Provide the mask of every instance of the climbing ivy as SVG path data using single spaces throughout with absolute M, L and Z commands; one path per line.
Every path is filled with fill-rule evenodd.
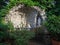
M 13 6 L 20 4 L 25 4 L 27 6 L 38 6 L 43 9 L 53 8 L 51 7 L 55 6 L 53 4 L 54 0 L 42 0 L 44 1 L 40 0 L 9 0 L 8 4 L 5 6 L 4 7 L 4 8 L 0 10 L 0 17 L 5 17 L 5 16 Z M 3 0 L 0 1 L 3 3 Z

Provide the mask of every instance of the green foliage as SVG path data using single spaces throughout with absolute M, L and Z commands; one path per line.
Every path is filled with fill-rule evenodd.
M 50 16 L 48 16 L 46 24 L 47 29 L 50 33 L 52 37 L 57 38 L 55 39 L 60 41 L 60 35 L 59 37 L 60 33 L 60 16 L 52 15 Z
M 20 4 L 25 4 L 27 6 L 40 6 L 40 8 L 47 9 L 48 8 L 52 8 L 50 7 L 54 6 L 52 2 L 54 2 L 54 0 L 47 0 L 49 1 L 45 0 L 41 1 L 43 0 L 10 0 L 8 5 L 4 6 L 4 9 L 0 10 L 0 17 L 4 17 L 9 11 L 13 6 Z
M 0 0 L 0 9 L 1 9 L 6 5 L 4 0 Z
M 56 0 L 55 0 L 56 2 L 54 6 L 56 6 L 49 9 L 51 10 L 47 9 L 50 11 L 47 11 L 47 21 L 46 25 L 48 25 L 47 27 L 51 32 L 55 33 L 53 32 L 57 33 L 60 33 L 60 22 L 59 24 L 60 20 L 60 15 L 59 17 L 60 13 L 59 15 L 60 6 L 59 8 L 60 4 L 59 6 L 60 1 Z M 53 30 L 54 31 L 52 31 L 52 30 Z
M 26 0 L 27 1 L 21 0 L 10 0 L 8 5 L 4 6 L 4 8 L 0 10 L 0 17 L 5 17 L 6 15 L 12 7 L 18 4 L 23 3 L 27 5 L 34 5 L 32 4 L 33 2 L 32 1 Z M 29 1 L 30 3 L 27 2 Z M 2 0 L 2 2 L 3 2 L 3 1 Z
M 60 33 L 60 17 L 59 19 L 60 15 L 59 17 L 54 15 L 48 17 L 46 25 L 47 25 L 47 29 L 53 33 Z
M 13 31 L 12 34 L 12 36 L 16 39 L 15 42 L 16 40 L 16 45 L 27 45 L 30 38 L 31 39 L 33 36 L 34 38 L 34 32 L 31 32 L 27 30 L 20 30 L 22 31 L 18 30 L 17 31 Z
M 4 21 L 4 18 L 1 18 L 0 21 L 1 19 L 0 24 L 0 42 L 3 42 L 1 43 L 0 44 L 2 45 L 6 45 L 4 42 L 8 40 L 10 36 L 10 35 L 9 31 L 14 29 L 13 28 L 13 27 L 11 23 L 9 22 L 7 25 Z
M 7 30 L 8 32 L 8 26 L 6 24 L 0 23 L 0 43 L 4 37 L 4 40 L 7 36 L 8 34 Z
M 41 6 L 39 7 L 45 9 L 54 7 L 54 3 L 53 5 L 54 0 L 42 0 L 44 1 L 40 0 L 32 0 L 35 1 L 39 2 L 39 5 L 37 6 Z
M 12 22 L 9 21 L 7 24 L 10 31 L 11 29 L 11 31 L 14 30 L 14 26 L 13 26 Z
M 34 38 L 34 32 L 31 32 L 27 30 L 20 30 L 22 31 L 18 30 L 11 30 L 11 31 L 9 30 L 14 28 L 11 27 L 11 23 L 7 24 L 0 23 L 0 42 L 3 42 L 1 43 L 0 44 L 2 45 L 6 43 L 7 41 L 8 45 L 10 42 L 10 45 L 12 44 L 16 45 L 27 45 L 30 38 L 31 39 L 33 36 Z M 11 42 L 11 40 L 12 40 L 12 41 Z M 12 43 L 12 42 L 13 42 L 14 43 Z
M 59 0 L 55 0 L 56 2 L 55 6 L 56 5 L 55 9 L 55 13 L 58 17 L 60 14 L 60 4 L 59 6 L 60 2 Z
M 59 40 L 60 42 L 60 13 L 59 12 L 60 8 L 59 5 L 60 7 L 59 3 L 60 1 L 56 0 L 55 0 L 56 2 L 54 6 L 55 7 L 49 8 L 48 7 L 47 14 L 47 22 L 45 24 L 47 28 L 48 31 L 50 32 L 51 36 L 55 38 L 55 40 Z

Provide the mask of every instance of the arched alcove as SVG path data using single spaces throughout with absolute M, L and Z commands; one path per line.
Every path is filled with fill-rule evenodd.
M 5 18 L 6 22 L 11 21 L 13 24 L 15 28 L 35 28 L 40 26 L 41 24 L 39 24 L 40 23 L 42 23 L 40 22 L 44 20 L 43 19 L 41 13 L 44 15 L 43 11 L 38 7 L 34 6 L 32 7 L 28 7 L 23 4 L 18 4 L 20 5 L 15 6 L 12 8 L 11 9 Z M 38 24 L 37 26 L 37 22 Z

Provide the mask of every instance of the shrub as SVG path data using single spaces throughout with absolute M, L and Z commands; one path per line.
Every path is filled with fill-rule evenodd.
M 60 16 L 52 15 L 50 17 L 49 15 L 46 23 L 47 30 L 50 32 L 51 36 L 55 38 L 55 39 L 60 41 Z
M 16 43 L 14 44 L 19 45 L 27 45 L 30 38 L 31 39 L 33 36 L 34 38 L 34 32 L 32 32 L 27 30 L 23 30 L 19 31 L 21 30 L 17 30 L 12 32 L 11 33 L 10 35 L 14 37 Z
M 34 32 L 32 32 L 28 30 L 11 30 L 11 31 L 10 33 L 10 29 L 13 29 L 10 24 L 9 22 L 9 25 L 7 24 L 0 23 L 0 43 L 1 45 L 5 45 L 6 42 L 7 44 L 6 45 L 8 44 L 13 45 L 27 45 L 27 44 L 29 40 L 30 39 L 34 36 Z
M 0 25 L 0 43 L 1 45 L 5 45 L 7 44 L 4 44 L 8 42 L 9 44 L 9 40 L 13 39 L 11 38 L 10 37 L 10 32 L 9 32 L 13 27 L 11 29 L 12 24 L 9 23 L 9 25 L 4 22 L 1 20 Z

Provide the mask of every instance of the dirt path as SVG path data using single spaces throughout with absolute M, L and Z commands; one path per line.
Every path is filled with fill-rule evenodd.
M 42 43 L 34 42 L 35 41 L 30 41 L 28 45 L 44 45 Z

